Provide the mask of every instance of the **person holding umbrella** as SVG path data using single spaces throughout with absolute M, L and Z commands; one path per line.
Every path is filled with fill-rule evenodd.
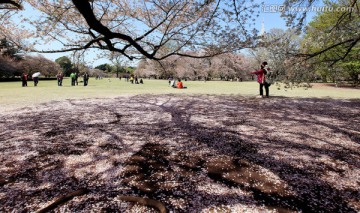
M 34 86 L 36 87 L 38 83 L 39 79 L 39 76 L 42 74 L 39 72 L 37 72 L 33 74 L 32 77 L 34 82 Z

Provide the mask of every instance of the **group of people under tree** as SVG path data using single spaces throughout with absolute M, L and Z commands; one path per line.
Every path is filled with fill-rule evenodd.
M 134 84 L 143 84 L 143 80 L 141 77 L 140 81 L 136 75 L 135 76 L 131 75 L 130 78 L 125 78 L 128 79 L 129 79 L 130 83 L 132 84 L 136 83 Z
M 28 78 L 29 80 L 29 75 L 26 73 L 24 73 L 21 75 L 22 87 L 26 87 L 28 86 L 27 84 Z M 39 77 L 38 76 L 35 76 L 33 77 L 32 78 L 33 81 L 34 83 L 35 88 L 37 86 L 39 81 Z
M 74 71 L 70 74 L 71 82 L 71 86 L 75 86 L 76 85 L 77 87 L 78 83 L 78 72 L 74 72 Z M 89 75 L 86 71 L 83 76 L 83 80 L 84 86 L 87 86 L 88 84 L 89 79 Z
M 71 81 L 71 85 L 73 86 L 78 85 L 78 75 L 76 72 L 72 72 L 70 75 Z M 29 78 L 29 76 L 26 72 L 21 75 L 22 87 L 28 87 L 27 82 Z M 58 86 L 62 86 L 62 84 L 64 76 L 63 72 L 59 72 L 56 76 Z M 84 87 L 88 85 L 89 78 L 89 75 L 86 71 L 83 76 Z M 35 87 L 37 86 L 39 81 L 39 77 L 37 76 L 33 76 L 32 79 L 34 81 L 34 85 Z

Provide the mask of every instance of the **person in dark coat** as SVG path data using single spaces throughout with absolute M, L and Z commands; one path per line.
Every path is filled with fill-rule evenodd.
M 84 85 L 85 86 L 87 86 L 88 85 L 89 75 L 86 71 L 83 77 Z
M 21 76 L 22 83 L 22 87 L 27 87 L 28 74 L 27 73 L 23 73 Z
M 59 72 L 56 77 L 57 77 L 58 82 L 58 86 L 62 86 L 63 77 L 63 73 L 61 72 Z
M 77 87 L 78 85 L 78 73 L 76 71 L 75 76 L 75 81 Z
M 33 77 L 34 84 L 35 88 L 37 86 L 39 81 L 39 77 Z
M 138 79 L 137 75 L 136 77 L 135 75 L 135 84 L 139 84 Z

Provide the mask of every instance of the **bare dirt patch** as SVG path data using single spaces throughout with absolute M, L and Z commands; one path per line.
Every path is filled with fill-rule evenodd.
M 0 115 L 0 212 L 11 212 L 58 211 L 65 212 L 155 212 L 159 211 L 188 212 L 238 212 L 242 211 L 307 212 L 360 212 L 360 100 L 305 99 L 283 98 L 258 99 L 236 96 L 206 96 L 140 95 L 110 99 L 72 100 L 50 103 L 35 107 L 22 108 L 15 112 Z

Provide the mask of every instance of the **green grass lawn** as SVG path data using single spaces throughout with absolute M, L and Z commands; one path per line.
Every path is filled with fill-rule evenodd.
M 205 82 L 201 81 L 184 81 L 184 85 L 189 88 L 181 90 L 168 87 L 168 80 L 149 80 L 145 79 L 143 85 L 137 84 L 131 84 L 123 79 L 121 80 L 113 78 L 109 81 L 108 79 L 97 80 L 90 78 L 88 87 L 84 87 L 82 83 L 79 83 L 79 86 L 71 87 L 69 79 L 65 79 L 62 87 L 58 87 L 56 81 L 40 81 L 38 86 L 34 87 L 31 81 L 28 82 L 28 87 L 21 87 L 21 82 L 0 82 L 0 110 L 14 108 L 52 101 L 59 101 L 67 99 L 100 98 L 110 98 L 124 95 L 147 94 L 182 94 L 186 95 L 199 94 L 234 95 L 250 96 L 254 97 L 258 95 L 258 83 L 254 81 L 252 82 L 239 82 L 209 81 Z M 274 84 L 270 88 L 270 96 L 299 97 L 338 98 L 345 99 L 360 98 L 360 89 L 338 88 L 326 86 L 319 86 L 315 85 L 313 88 L 306 90 L 304 88 L 284 89 L 283 85 L 279 91 Z

